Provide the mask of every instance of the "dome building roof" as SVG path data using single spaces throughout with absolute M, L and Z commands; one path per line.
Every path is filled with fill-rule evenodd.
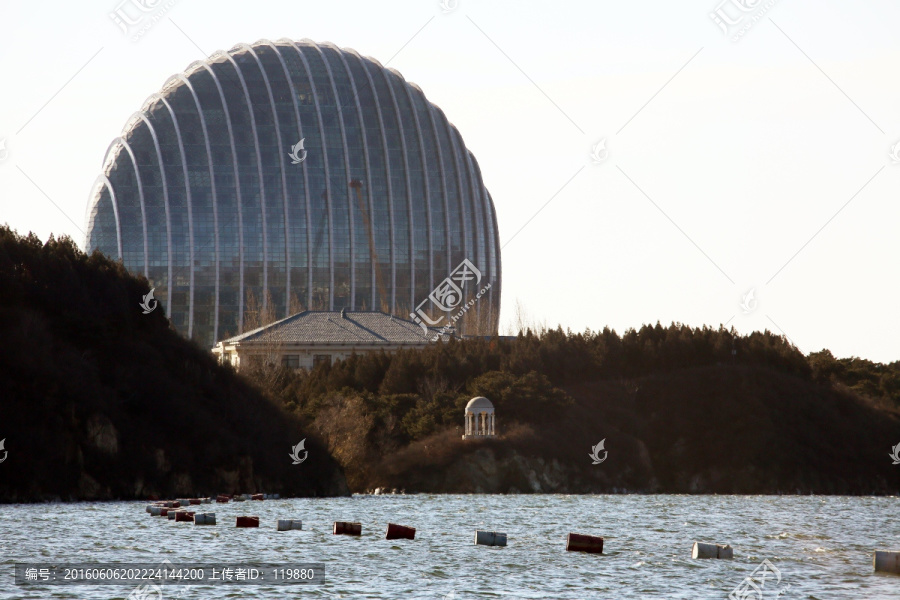
M 476 412 L 492 412 L 494 409 L 493 404 L 485 397 L 480 396 L 472 399 L 468 402 L 465 408 L 465 413 Z

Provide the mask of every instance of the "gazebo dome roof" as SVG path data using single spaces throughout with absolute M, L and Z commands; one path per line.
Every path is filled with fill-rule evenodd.
M 472 412 L 486 410 L 493 410 L 494 408 L 492 403 L 485 397 L 480 396 L 474 398 L 469 401 L 465 408 L 465 412 Z

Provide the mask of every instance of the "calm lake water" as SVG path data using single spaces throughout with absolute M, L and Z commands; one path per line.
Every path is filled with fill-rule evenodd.
M 148 516 L 143 502 L 0 506 L 0 545 L 1 553 L 0 598 L 125 599 L 136 586 L 16 586 L 12 566 L 18 562 L 108 562 L 279 563 L 324 563 L 325 583 L 315 586 L 214 586 L 166 587 L 164 599 L 266 598 L 408 598 L 489 599 L 592 598 L 726 599 L 766 558 L 780 573 L 780 582 L 770 573 L 761 590 L 763 598 L 805 599 L 900 598 L 900 576 L 873 574 L 872 550 L 900 548 L 899 498 L 887 497 L 540 495 L 499 496 L 479 495 L 400 495 L 325 499 L 300 499 L 204 505 L 201 510 L 216 511 L 218 526 L 202 527 Z M 604 555 L 564 552 L 568 532 L 604 536 Z M 732 544 L 735 560 L 691 560 L 693 540 Z M 508 547 L 474 546 L 476 528 L 508 533 Z M 418 528 L 414 541 L 387 541 L 383 536 L 388 521 Z M 361 521 L 364 534 L 359 538 L 331 535 L 332 521 Z M 303 531 L 276 532 L 277 518 L 303 519 Z M 235 529 L 235 515 L 259 515 L 260 529 Z M 744 600 L 761 598 L 752 592 Z

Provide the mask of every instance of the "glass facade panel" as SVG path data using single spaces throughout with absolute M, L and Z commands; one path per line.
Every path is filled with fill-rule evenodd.
M 241 332 L 248 321 L 247 300 L 254 297 L 256 310 L 271 303 L 269 314 L 277 319 L 303 309 L 385 310 L 405 318 L 464 257 L 475 263 L 493 289 L 477 305 L 496 333 L 500 295 L 500 255 L 496 213 L 478 167 L 458 132 L 418 88 L 373 60 L 329 44 L 283 40 L 238 46 L 191 65 L 186 72 L 169 80 L 129 121 L 121 138 L 114 140 L 104 158 L 102 175 L 91 191 L 85 247 L 121 259 L 129 270 L 146 276 L 177 330 L 205 345 Z

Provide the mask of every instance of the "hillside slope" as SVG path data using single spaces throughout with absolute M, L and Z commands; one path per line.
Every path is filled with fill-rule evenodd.
M 325 448 L 303 430 L 296 420 L 237 377 L 229 368 L 217 365 L 209 353 L 171 331 L 162 306 L 145 315 L 138 304 L 149 290 L 146 281 L 129 275 L 122 266 L 97 253 L 87 257 L 68 239 L 41 241 L 33 236 L 21 237 L 5 227 L 0 230 L 0 439 L 5 439 L 6 460 L 0 463 L 0 502 L 134 498 L 261 491 L 302 496 L 344 495 L 349 492 L 342 472 Z M 290 448 L 307 437 L 308 460 L 299 465 L 291 465 Z
M 369 480 L 369 487 L 404 488 L 408 492 L 538 492 L 593 493 L 624 491 L 655 493 L 743 493 L 900 494 L 900 471 L 887 454 L 900 440 L 900 421 L 895 412 L 872 406 L 860 397 L 764 367 L 716 366 L 676 370 L 634 379 L 577 383 L 564 388 L 576 402 L 558 414 L 506 433 L 502 439 L 488 442 L 465 442 L 449 432 L 433 435 L 384 458 Z M 606 459 L 596 466 L 588 455 L 601 440 L 605 440 Z

